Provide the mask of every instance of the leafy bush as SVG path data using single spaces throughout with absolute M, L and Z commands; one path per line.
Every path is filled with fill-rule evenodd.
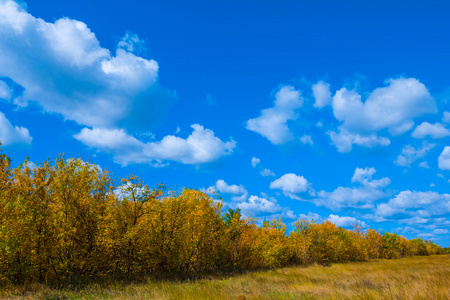
M 327 221 L 319 224 L 303 220 L 296 222 L 294 231 L 288 233 L 281 219 L 266 222 L 259 228 L 251 218 L 242 219 L 240 211 L 230 209 L 222 215 L 222 201 L 200 191 L 185 189 L 180 193 L 166 190 L 162 184 L 152 190 L 136 176 L 125 177 L 117 184 L 113 181 L 110 172 L 101 170 L 97 165 L 78 159 L 67 159 L 59 156 L 54 162 L 46 161 L 32 169 L 27 162 L 11 170 L 9 159 L 4 155 L 0 155 L 0 282 L 18 284 L 34 282 L 66 284 L 106 277 L 119 278 L 145 275 L 160 276 L 199 276 L 216 272 L 262 268 L 281 267 L 294 264 L 328 263 L 364 260 L 371 258 L 396 258 L 404 256 L 438 254 L 445 252 L 440 246 L 418 238 L 409 240 L 394 233 L 380 233 L 369 228 L 365 234 L 357 226 L 352 230 L 347 230 Z

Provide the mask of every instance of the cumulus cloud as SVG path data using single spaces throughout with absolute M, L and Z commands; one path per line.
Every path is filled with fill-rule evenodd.
M 336 92 L 332 99 L 332 106 L 334 115 L 338 121 L 342 122 L 337 131 L 329 131 L 328 133 L 332 141 L 336 146 L 339 152 L 351 152 L 353 144 L 371 148 L 377 145 L 386 146 L 390 144 L 390 140 L 385 137 L 380 137 L 376 134 L 382 130 L 387 130 L 393 135 L 399 135 L 411 129 L 414 125 L 413 119 L 428 113 L 433 113 L 437 112 L 436 103 L 424 85 L 416 79 L 412 78 L 400 78 L 396 79 L 389 79 L 385 82 L 389 85 L 372 91 L 363 103 L 360 94 L 353 90 L 342 88 Z
M 438 159 L 438 167 L 442 170 L 450 170 L 450 146 L 446 146 L 442 152 L 441 153 Z
M 307 134 L 303 135 L 304 136 L 300 137 L 300 141 L 304 144 L 306 144 L 313 145 L 313 141 L 310 135 L 305 135 Z
M 145 130 L 163 116 L 175 98 L 173 94 L 158 85 L 158 62 L 140 57 L 133 53 L 140 41 L 136 36 L 127 34 L 119 44 L 114 55 L 107 49 L 101 47 L 97 38 L 85 23 L 67 18 L 61 18 L 52 23 L 34 17 L 15 1 L 9 0 L 0 0 L 0 76 L 7 77 L 24 88 L 20 104 L 25 106 L 28 101 L 35 101 L 41 105 L 45 111 L 62 114 L 64 118 L 88 126 L 110 128 L 117 125 L 135 130 Z
M 367 224 L 353 217 L 345 216 L 341 216 L 330 214 L 327 220 L 335 224 L 339 227 L 351 227 L 355 225 L 356 224 L 360 225 L 362 227 L 367 227 Z
M 263 169 L 260 173 L 263 177 L 274 176 L 276 175 L 269 169 Z
M 9 120 L 5 116 L 1 111 L 0 113 L 0 140 L 3 146 L 6 146 L 14 144 L 31 144 L 32 138 L 29 133 L 28 129 L 23 127 L 13 126 Z
M 0 80 L 0 99 L 10 100 L 10 99 L 12 95 L 12 90 L 10 88 L 4 81 Z
M 308 214 L 299 214 L 298 217 L 301 220 L 315 221 L 316 222 L 320 221 L 322 219 L 320 215 L 316 213 L 308 212 Z
M 416 149 L 410 145 L 406 145 L 402 150 L 401 154 L 396 157 L 395 163 L 400 166 L 408 167 L 414 162 L 418 159 L 424 157 L 428 152 L 430 150 L 435 147 L 435 144 L 429 144 L 425 142 L 424 142 L 422 146 L 422 147 Z M 426 165 L 422 165 L 422 167 L 426 167 Z
M 291 120 L 295 120 L 299 117 L 295 114 L 295 110 L 301 107 L 303 103 L 303 99 L 299 91 L 295 90 L 293 86 L 282 86 L 275 95 L 275 100 L 274 107 L 262 110 L 260 116 L 256 118 L 247 120 L 246 128 L 259 134 L 265 137 L 272 143 L 278 145 L 286 143 L 292 140 L 294 136 L 287 123 Z
M 445 129 L 444 125 L 439 123 L 431 124 L 427 122 L 423 122 L 418 126 L 415 129 L 412 133 L 411 136 L 418 139 L 421 139 L 427 136 L 429 136 L 434 139 L 438 139 L 443 138 L 450 135 L 450 131 L 446 128 Z
M 351 181 L 352 183 L 357 182 L 361 184 L 366 187 L 377 189 L 378 188 L 383 188 L 390 184 L 390 182 L 391 182 L 389 178 L 385 177 L 381 179 L 377 180 L 372 179 L 372 176 L 376 173 L 376 169 L 372 167 L 373 168 L 364 168 L 364 169 L 357 167 L 355 170 L 354 174 Z
M 244 186 L 240 185 L 228 185 L 225 181 L 220 179 L 216 181 L 215 185 L 212 186 L 208 188 L 208 191 L 214 192 L 218 191 L 217 192 L 225 194 L 229 194 L 233 195 L 231 200 L 238 201 L 244 201 L 247 199 L 248 193 Z
M 446 123 L 450 123 L 450 112 L 445 111 L 443 114 L 443 116 L 442 121 Z
M 127 165 L 133 163 L 155 164 L 158 165 L 166 161 L 173 161 L 185 164 L 197 165 L 214 162 L 224 156 L 231 154 L 236 144 L 231 138 L 228 142 L 224 142 L 215 136 L 213 131 L 197 124 L 192 125 L 193 132 L 185 139 L 171 135 L 164 137 L 161 141 L 144 143 L 127 133 L 122 129 L 103 129 L 97 128 L 91 129 L 85 128 L 73 137 L 89 147 L 108 152 L 113 154 L 114 161 L 122 165 Z
M 378 131 L 384 129 L 388 129 L 391 134 L 396 135 L 401 134 L 412 128 L 414 124 L 413 119 L 427 113 L 434 113 L 437 111 L 436 104 L 424 84 L 413 78 L 400 78 L 396 79 L 388 79 L 386 82 L 388 86 L 375 89 L 368 97 L 364 104 L 361 100 L 361 96 L 355 91 L 350 91 L 345 88 L 342 88 L 336 92 L 332 102 L 333 110 L 336 119 L 343 122 L 343 128 L 355 132 L 363 132 Z
M 439 193 L 430 191 L 426 192 L 414 191 L 407 190 L 401 192 L 395 197 L 389 200 L 388 202 L 379 204 L 376 209 L 375 214 L 379 216 L 386 217 L 392 216 L 398 214 L 405 214 L 419 218 L 425 218 L 435 216 L 445 215 L 450 213 L 450 194 L 439 194 Z
M 311 189 L 311 184 L 303 176 L 299 176 L 293 173 L 288 173 L 277 179 L 270 184 L 270 189 L 281 189 L 284 195 L 289 197 L 292 199 L 302 200 L 296 195 L 302 193 L 309 191 L 311 193 L 315 192 Z
M 270 220 L 279 218 L 288 219 L 295 219 L 296 217 L 293 212 L 287 207 L 283 207 L 277 203 L 276 198 L 268 197 L 265 193 L 261 193 L 262 197 L 251 195 L 247 198 L 247 193 L 245 190 L 245 197 L 240 196 L 237 193 L 232 202 L 225 202 L 223 206 L 234 209 L 238 208 L 242 211 L 243 215 L 253 218 L 257 218 L 257 223 L 261 224 L 263 219 L 267 219 Z M 230 190 L 230 192 L 243 192 L 242 186 L 233 186 Z
M 236 206 L 245 212 L 250 215 L 258 215 L 263 213 L 268 214 L 273 214 L 282 211 L 283 209 L 277 202 L 275 199 L 268 199 L 260 197 L 253 195 L 251 195 L 247 201 L 240 203 Z
M 139 186 L 131 182 L 127 182 L 127 183 L 121 185 L 114 189 L 114 191 L 113 191 L 117 198 L 121 200 L 121 201 L 127 198 L 135 197 L 140 198 L 144 196 L 149 193 L 149 189 L 148 188 L 143 186 Z
M 430 168 L 428 164 L 429 163 L 425 161 L 420 163 L 419 162 L 419 167 L 424 168 L 430 169 L 428 168 Z
M 250 217 L 257 217 L 260 224 L 264 218 L 265 219 L 271 220 L 279 218 L 288 219 L 296 219 L 296 215 L 294 215 L 293 211 L 286 207 L 283 207 L 278 204 L 276 199 L 272 198 L 268 198 L 251 195 L 247 201 L 236 203 L 234 207 L 241 209 L 244 214 Z
M 373 133 L 366 135 L 362 135 L 358 133 L 352 133 L 344 129 L 340 128 L 338 133 L 331 131 L 327 132 L 339 152 L 344 153 L 350 152 L 353 148 L 353 144 L 364 147 L 368 148 L 372 148 L 379 145 L 382 146 L 386 146 L 390 145 L 390 140 L 384 137 L 380 137 Z
M 127 52 L 138 53 L 148 50 L 147 49 L 145 45 L 145 42 L 140 39 L 137 35 L 130 32 L 127 32 L 122 38 L 117 45 L 117 47 L 126 50 Z
M 252 167 L 256 167 L 260 162 L 260 159 L 259 159 L 255 157 L 253 157 L 251 161 Z
M 312 87 L 313 94 L 315 99 L 314 107 L 321 108 L 331 103 L 332 97 L 331 99 L 330 84 L 326 83 L 322 81 L 320 81 L 315 84 Z
M 376 173 L 376 169 L 372 167 L 373 168 L 364 168 L 364 169 L 357 167 L 354 172 L 354 174 L 351 180 L 352 183 L 357 182 L 365 184 L 368 184 L 371 180 L 372 176 Z
M 356 168 L 352 179 L 352 183 L 357 183 L 359 186 L 351 187 L 344 187 L 340 186 L 331 192 L 322 191 L 318 192 L 317 198 L 313 200 L 316 205 L 323 206 L 333 209 L 340 209 L 345 207 L 364 208 L 373 208 L 373 202 L 385 198 L 389 196 L 389 193 L 384 189 L 391 183 L 390 179 L 386 177 L 376 180 L 372 179 L 372 177 L 377 171 L 373 168 Z

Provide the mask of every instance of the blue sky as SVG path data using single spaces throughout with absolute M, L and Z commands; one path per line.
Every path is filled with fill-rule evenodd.
M 118 176 L 137 175 L 152 187 L 161 182 L 174 189 L 185 187 L 217 191 L 223 198 L 225 207 L 240 208 L 245 214 L 259 219 L 281 217 L 288 224 L 299 218 L 332 221 L 348 229 L 356 222 L 366 227 L 432 240 L 443 246 L 450 246 L 450 108 L 448 104 L 450 93 L 449 59 L 450 33 L 449 4 L 441 1 L 236 1 L 26 1 L 0 0 L 0 138 L 3 150 L 18 166 L 27 156 L 35 164 L 64 152 L 68 157 L 79 156 L 93 161 Z

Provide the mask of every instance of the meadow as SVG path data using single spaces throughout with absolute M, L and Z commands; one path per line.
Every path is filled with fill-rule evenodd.
M 53 289 L 44 285 L 34 284 L 3 290 L 0 294 L 1 299 L 450 299 L 450 255 L 433 255 L 409 257 L 398 259 L 380 259 L 361 262 L 337 263 L 330 266 L 313 265 L 306 267 L 291 267 L 251 272 L 245 274 L 188 281 L 150 281 L 138 284 L 93 284 L 71 290 L 67 289 Z

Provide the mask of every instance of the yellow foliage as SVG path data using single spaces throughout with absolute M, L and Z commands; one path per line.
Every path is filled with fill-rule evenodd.
M 403 256 L 436 254 L 443 253 L 442 248 L 430 242 L 419 239 L 408 240 L 395 234 L 383 233 L 370 229 L 364 234 L 357 225 L 353 230 L 347 230 L 327 221 L 319 224 L 303 220 L 296 221 L 294 231 L 288 233 L 286 225 L 280 219 L 264 222 L 261 227 L 256 226 L 254 219 L 242 219 L 239 209 L 230 209 L 223 214 L 221 201 L 197 190 L 185 189 L 179 193 L 165 190 L 163 184 L 152 190 L 134 175 L 115 183 L 108 171 L 102 171 L 97 165 L 78 159 L 65 159 L 62 155 L 53 162 L 46 161 L 30 170 L 27 161 L 13 170 L 6 155 L 0 155 L 0 282 L 18 284 L 29 282 L 47 283 L 51 282 L 68 283 L 106 276 L 138 276 L 143 274 L 158 275 L 195 276 L 216 272 L 278 267 L 297 264 L 344 262 L 374 258 L 394 258 Z

